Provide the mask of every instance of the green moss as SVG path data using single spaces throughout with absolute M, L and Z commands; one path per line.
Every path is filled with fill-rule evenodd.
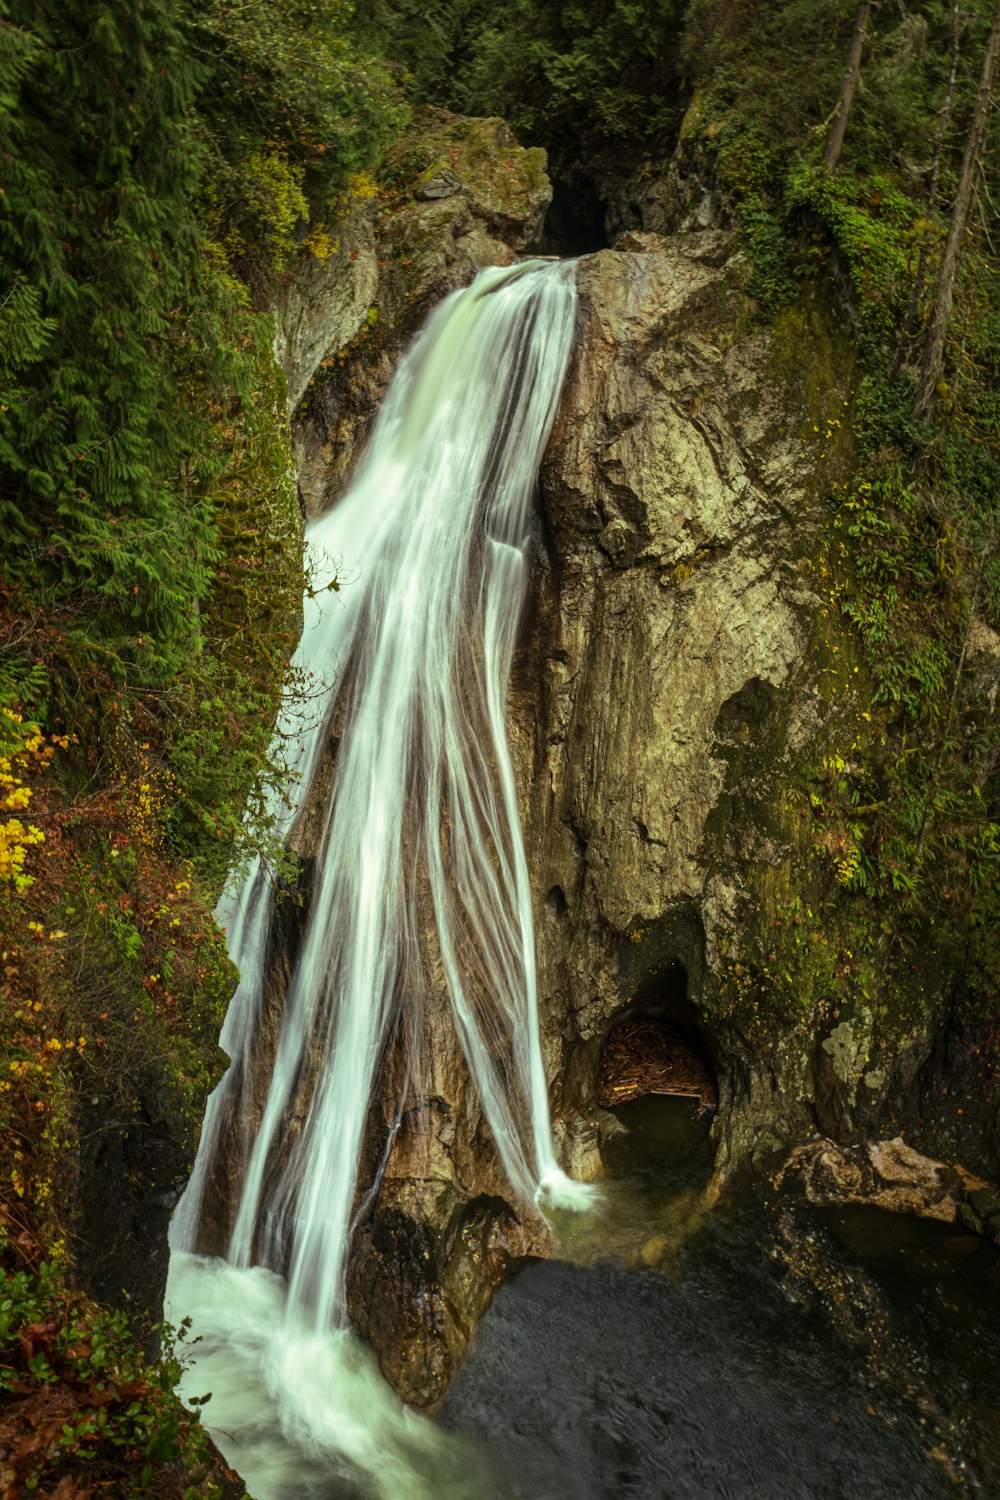
M 921 205 L 885 173 L 854 174 L 849 171 L 831 174 L 810 160 L 799 161 L 788 175 L 786 209 L 790 216 L 814 215 L 836 247 L 858 310 L 858 333 L 861 346 L 871 360 L 881 360 L 891 348 L 904 310 L 912 271 L 911 259 L 922 221 Z
M 704 93 L 700 90 L 696 90 L 692 96 L 681 122 L 678 138 L 678 144 L 685 144 L 698 138 L 703 134 L 706 121 L 706 101 Z
M 727 785 L 745 789 L 739 811 L 781 856 L 741 866 L 745 919 L 739 956 L 726 964 L 718 1001 L 719 1013 L 739 1022 L 766 1050 L 775 1046 L 775 1026 L 789 1025 L 807 1050 L 820 1035 L 842 1084 L 847 1047 L 851 1052 L 850 1093 L 863 1083 L 869 1096 L 882 1099 L 891 1084 L 894 1059 L 924 1039 L 943 1001 L 965 912 L 946 910 L 959 900 L 958 885 L 974 828 L 959 836 L 954 850 L 940 847 L 926 880 L 918 847 L 920 832 L 933 837 L 923 815 L 927 757 L 900 744 L 891 706 L 881 702 L 864 643 L 852 626 L 856 560 L 833 517 L 826 526 L 818 556 L 808 562 L 808 575 L 821 600 L 806 654 L 789 698 L 811 703 L 816 717 L 806 749 L 789 758 L 785 715 L 765 724 L 746 747 L 731 750 Z M 711 860 L 725 864 L 735 803 L 727 790 L 709 823 Z M 945 880 L 945 901 L 940 900 L 943 867 L 955 872 Z M 939 687 L 930 685 L 931 700 L 939 701 Z
M 779 309 L 769 323 L 768 372 L 773 383 L 783 392 L 782 406 L 797 423 L 797 434 L 807 449 L 817 481 L 816 498 L 823 498 L 853 473 L 857 449 L 854 431 L 854 398 L 859 375 L 856 346 L 843 327 L 843 320 L 828 292 L 817 285 L 803 287 L 795 302 Z
M 504 121 L 497 119 L 471 119 L 427 108 L 419 113 L 406 135 L 388 155 L 382 177 L 397 193 L 418 194 L 424 185 L 445 169 L 450 169 L 486 208 L 502 216 L 518 217 L 545 183 L 546 153 L 540 148 L 521 147 Z

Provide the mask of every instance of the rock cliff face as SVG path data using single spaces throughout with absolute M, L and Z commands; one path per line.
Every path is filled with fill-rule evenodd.
M 788 692 L 802 665 L 820 602 L 801 569 L 816 539 L 820 489 L 847 460 L 845 440 L 832 441 L 819 459 L 812 429 L 840 410 L 850 382 L 850 357 L 820 317 L 801 334 L 814 344 L 808 375 L 751 324 L 742 287 L 743 267 L 730 238 L 716 231 L 665 239 L 641 234 L 581 263 L 579 340 L 543 473 L 534 598 L 512 684 L 510 727 L 536 894 L 544 1042 L 568 1165 L 585 1174 L 598 1169 L 596 1083 L 602 1043 L 615 1020 L 636 1008 L 686 1027 L 714 1062 L 721 1082 L 720 1161 L 736 1161 L 770 1127 L 778 1139 L 808 1127 L 803 1048 L 760 1060 L 716 1014 L 720 967 L 737 942 L 743 914 L 741 863 L 769 858 L 775 833 L 745 814 L 721 837 L 726 859 L 706 853 L 728 791 L 752 752 L 810 736 L 816 721 L 813 687 Z M 428 1405 L 438 1398 L 491 1291 L 515 1258 L 547 1249 L 545 1226 L 510 1202 L 444 1005 L 430 1068 L 432 1105 L 389 1137 L 392 1120 L 374 1111 L 370 1167 L 387 1152 L 380 1193 L 356 1242 L 351 1281 L 352 1312 L 398 1390 Z M 298 423 L 311 495 L 329 494 L 342 467 L 328 435 L 349 430 L 339 383 L 328 383 Z M 311 855 L 308 814 L 300 832 L 300 854 Z M 378 385 L 387 354 L 368 359 Z M 445 273 L 468 279 L 473 263 Z
M 550 1056 L 567 1104 L 589 1109 L 599 1048 L 611 1024 L 635 1006 L 694 1030 L 718 1071 L 722 1102 L 717 1128 L 720 1167 L 734 1164 L 773 1132 L 776 1141 L 811 1125 L 808 1050 L 787 1039 L 770 1055 L 729 1011 L 723 978 L 741 950 L 754 875 L 787 859 L 787 841 L 772 806 L 783 769 L 815 735 L 824 713 L 807 657 L 822 602 L 807 573 L 823 516 L 821 496 L 850 461 L 848 439 L 814 440 L 850 398 L 851 354 L 818 312 L 801 328 L 802 347 L 792 355 L 747 318 L 743 265 L 730 237 L 713 230 L 673 236 L 634 235 L 580 265 L 581 336 L 543 474 L 546 543 L 531 639 L 523 659 L 514 720 L 540 901 L 539 946 L 547 1013 L 562 1018 L 562 1048 Z
M 841 620 L 821 547 L 830 497 L 852 472 L 850 421 L 856 376 L 851 342 L 832 311 L 807 299 L 764 327 L 747 297 L 748 266 L 714 210 L 688 213 L 672 235 L 627 231 L 614 248 L 580 261 L 578 340 L 541 478 L 532 596 L 511 680 L 509 723 L 535 898 L 543 1045 L 565 1165 L 580 1176 L 597 1174 L 604 1115 L 597 1103 L 603 1043 L 626 1016 L 656 1019 L 675 1028 L 717 1079 L 716 1174 L 820 1132 L 847 1142 L 894 1131 L 913 1104 L 945 992 L 932 963 L 900 980 L 889 955 L 873 955 L 886 995 L 857 986 L 853 1008 L 825 1002 L 821 963 L 854 963 L 847 941 L 820 930 L 812 909 L 829 912 L 831 932 L 846 897 L 809 826 L 808 778 L 864 723 L 867 684 Z M 545 1225 L 510 1198 L 443 1002 L 426 1065 L 428 1105 L 396 1122 L 387 1095 L 372 1108 L 367 1178 L 384 1171 L 355 1239 L 350 1275 L 350 1312 L 406 1400 L 436 1404 L 493 1289 L 518 1259 L 551 1248 Z M 478 188 L 450 124 L 437 117 L 421 158 L 401 156 L 399 205 L 351 264 L 357 283 L 334 307 L 352 306 L 295 416 L 302 489 L 313 512 L 335 501 L 357 456 L 399 349 L 432 300 L 531 243 L 548 192 L 538 164 L 504 143 L 506 182 Z M 308 809 L 296 841 L 305 862 L 313 852 Z M 368 296 L 375 297 L 359 331 L 347 332 Z M 304 319 L 297 347 L 317 347 Z

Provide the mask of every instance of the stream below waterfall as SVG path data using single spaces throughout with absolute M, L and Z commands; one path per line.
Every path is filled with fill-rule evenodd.
M 864 1209 L 816 1209 L 785 1194 L 772 1203 L 750 1177 L 733 1185 L 709 1213 L 697 1207 L 711 1165 L 705 1127 L 687 1101 L 647 1099 L 618 1111 L 631 1130 L 605 1148 L 606 1195 L 598 1214 L 572 1225 L 564 1261 L 532 1262 L 499 1290 L 435 1421 L 403 1408 L 381 1380 L 373 1359 L 350 1334 L 282 1345 L 283 1284 L 268 1272 L 176 1259 L 170 1291 L 175 1318 L 185 1309 L 200 1337 L 183 1387 L 187 1396 L 213 1393 L 203 1418 L 258 1500 L 814 1500 L 926 1500 L 959 1492 L 991 1499 L 1000 1493 L 1000 1253 L 957 1227 Z M 641 1262 L 656 1251 L 655 1269 Z
M 915 1500 L 959 1492 L 995 1498 L 1000 1492 L 1000 1253 L 956 1227 L 867 1209 L 819 1210 L 785 1195 L 770 1203 L 749 1174 L 692 1225 L 692 1192 L 708 1178 L 704 1131 L 684 1101 L 649 1099 L 625 1108 L 633 1132 L 606 1154 L 617 1206 L 604 1253 L 586 1263 L 535 1262 L 500 1288 L 448 1393 L 441 1420 L 449 1430 L 478 1437 L 492 1459 L 502 1495 L 527 1500 Z M 656 1271 L 641 1266 L 643 1251 L 661 1256 Z

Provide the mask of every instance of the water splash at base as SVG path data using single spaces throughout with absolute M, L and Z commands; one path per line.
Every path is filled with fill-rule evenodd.
M 286 1316 L 287 1294 L 283 1279 L 261 1267 L 237 1268 L 224 1261 L 175 1252 L 172 1257 L 164 1312 L 172 1322 L 191 1321 L 180 1349 L 186 1367 L 178 1391 L 186 1401 L 212 1394 L 203 1409 L 203 1424 L 226 1459 L 240 1474 L 255 1500 L 478 1500 L 504 1500 L 504 1494 L 472 1443 L 442 1431 L 425 1416 L 405 1407 L 382 1378 L 373 1355 L 350 1330 L 337 1328 L 321 1334 Z
M 541 1179 L 535 1194 L 535 1204 L 546 1219 L 552 1214 L 567 1213 L 581 1214 L 592 1212 L 599 1200 L 599 1191 L 595 1185 L 574 1180 L 558 1167 L 546 1172 Z

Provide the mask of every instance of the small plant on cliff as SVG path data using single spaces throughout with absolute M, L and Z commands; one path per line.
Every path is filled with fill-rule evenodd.
M 6 1495 L 41 1493 L 59 1500 L 90 1500 L 98 1494 L 116 1500 L 155 1494 L 162 1500 L 219 1500 L 232 1476 L 225 1471 L 197 1421 L 173 1392 L 181 1367 L 172 1355 L 150 1363 L 135 1346 L 121 1314 L 108 1314 L 69 1290 L 60 1271 L 38 1258 L 38 1248 L 0 1207 L 0 1434 Z

